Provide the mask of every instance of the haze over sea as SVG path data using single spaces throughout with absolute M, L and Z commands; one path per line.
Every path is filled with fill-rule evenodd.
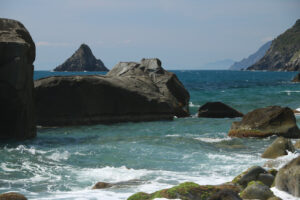
M 172 121 L 166 121 L 131 123 L 120 123 L 109 125 L 80 126 L 57 128 L 39 127 L 37 138 L 20 143 L 16 142 L 8 144 L 0 143 L 0 193 L 11 191 L 20 192 L 30 199 L 54 199 L 58 200 L 77 199 L 96 199 L 109 200 L 126 199 L 135 192 L 153 192 L 157 190 L 170 187 L 186 181 L 191 181 L 201 184 L 219 184 L 231 180 L 237 175 L 246 169 L 254 165 L 263 166 L 267 160 L 260 158 L 261 153 L 275 138 L 258 139 L 250 138 L 245 139 L 235 138 L 229 138 L 227 134 L 232 122 L 240 119 L 219 119 L 197 118 L 196 114 L 199 106 L 209 101 L 220 101 L 227 104 L 244 113 L 248 112 L 254 109 L 271 105 L 287 106 L 293 109 L 300 108 L 300 84 L 290 83 L 296 72 L 261 72 L 239 71 L 174 71 L 191 95 L 190 104 L 191 117 L 185 118 L 176 118 Z M 80 74 L 96 74 L 89 72 L 76 73 L 64 72 L 35 71 L 34 78 L 38 79 L 46 76 Z M 94 184 L 99 181 L 112 183 L 123 182 L 120 186 L 101 190 L 91 190 Z M 299 151 L 277 159 L 278 163 L 277 168 L 299 155 Z M 296 199 L 286 194 L 273 189 L 275 193 L 285 199 Z M 300 124 L 300 118 L 297 117 L 298 127 Z

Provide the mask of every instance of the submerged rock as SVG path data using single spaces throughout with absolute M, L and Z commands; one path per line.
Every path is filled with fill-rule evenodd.
M 103 189 L 113 187 L 113 184 L 108 183 L 104 182 L 97 182 L 93 187 L 92 189 Z
M 243 114 L 240 112 L 225 104 L 221 102 L 208 102 L 199 108 L 198 113 L 198 117 L 215 118 L 228 118 L 243 117 Z
M 0 200 L 27 200 L 27 198 L 23 195 L 18 193 L 12 192 L 8 193 L 0 194 Z
M 36 133 L 34 113 L 33 92 L 33 63 L 35 59 L 35 45 L 29 33 L 24 26 L 24 25 L 17 21 L 9 19 L 0 18 L 0 53 L 1 57 L 0 62 L 0 139 L 26 139 L 35 137 Z
M 69 58 L 62 64 L 55 68 L 54 71 L 108 71 L 108 70 L 100 59 L 96 59 L 88 45 L 85 44 L 81 44 L 81 45 L 77 51 Z
M 267 137 L 272 135 L 276 135 L 281 136 L 287 138 L 300 138 L 300 132 L 297 126 L 295 117 L 292 110 L 287 107 L 274 106 L 270 106 L 265 108 L 256 109 L 246 114 L 241 121 L 237 122 L 233 122 L 231 128 L 228 135 L 232 137 Z
M 247 186 L 240 194 L 240 196 L 244 199 L 254 199 L 263 200 L 267 200 L 272 197 L 274 197 L 274 195 L 270 188 L 261 182 L 259 181 L 251 181 Z
M 278 171 L 278 172 L 275 179 L 275 186 L 280 190 L 282 190 L 291 194 L 297 197 L 300 197 L 300 156 L 299 156 L 291 161 Z
M 189 93 L 178 79 L 176 75 L 163 69 L 159 59 L 144 59 L 139 63 L 119 63 L 105 76 L 98 75 L 82 76 L 61 76 L 45 78 L 35 81 L 36 104 L 37 120 L 38 125 L 47 126 L 81 125 L 85 124 L 108 123 L 136 121 L 171 120 L 173 116 L 182 117 L 189 116 L 188 104 L 189 100 Z
M 279 137 L 265 150 L 261 157 L 264 158 L 271 158 L 271 159 L 286 155 L 289 153 L 286 151 L 294 152 L 295 150 L 290 140 L 291 139 L 282 138 L 284 137 Z

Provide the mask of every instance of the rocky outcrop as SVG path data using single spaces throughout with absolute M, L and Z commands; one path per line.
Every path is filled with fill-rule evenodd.
M 284 137 L 279 137 L 265 150 L 261 157 L 264 158 L 268 158 L 273 159 L 278 157 L 283 156 L 288 154 L 288 151 L 292 152 L 296 151 L 295 150 L 292 143 L 291 143 L 290 139 L 282 138 Z
M 10 193 L 6 193 L 0 194 L 0 200 L 27 200 L 27 198 L 23 195 L 18 193 L 12 192 L 8 192 Z
M 228 118 L 243 117 L 243 114 L 240 112 L 225 104 L 221 102 L 208 102 L 199 108 L 198 113 L 198 117 L 215 118 Z
M 292 82 L 300 82 L 300 73 L 299 73 L 293 78 Z M 299 112 L 299 111 L 298 110 L 298 112 Z
M 296 120 L 293 112 L 290 108 L 286 107 L 274 106 L 264 108 L 256 109 L 246 114 L 241 121 L 235 122 L 232 123 L 231 129 L 229 132 L 229 136 L 234 137 L 267 137 L 272 135 L 276 135 L 281 136 L 287 138 L 300 138 L 300 132 L 296 124 Z
M 251 181 L 247 186 L 240 194 L 240 196 L 244 199 L 248 199 L 263 200 L 267 200 L 272 197 L 274 197 L 274 195 L 270 188 L 261 182 L 259 181 Z
M 0 53 L 1 57 L 0 62 L 0 133 L 0 139 L 23 139 L 32 138 L 36 136 L 35 120 L 34 115 L 33 90 L 33 63 L 35 59 L 35 45 L 29 33 L 24 26 L 24 25 L 17 21 L 9 19 L 0 18 Z
M 108 70 L 100 59 L 96 59 L 88 45 L 85 44 L 81 44 L 81 45 L 77 51 L 69 58 L 62 64 L 55 68 L 54 71 L 108 71 Z
M 228 69 L 231 70 L 239 70 L 246 69 L 257 62 L 258 61 L 262 58 L 270 47 L 272 43 L 272 41 L 269 41 L 262 46 L 254 53 L 247 58 L 245 58 L 238 62 L 236 62 Z
M 294 159 L 278 171 L 278 172 L 275 179 L 275 186 L 280 190 L 282 190 L 291 194 L 297 197 L 300 197 L 300 156 L 298 156 L 298 157 Z
M 139 63 L 130 62 L 126 63 L 123 62 L 118 64 L 105 76 L 96 75 L 86 76 L 69 76 L 49 77 L 35 81 L 37 124 L 44 126 L 57 126 L 87 124 L 108 123 L 136 121 L 171 120 L 173 116 L 182 117 L 189 116 L 188 104 L 189 100 L 189 94 L 175 74 L 164 70 L 159 59 L 144 59 Z
M 298 19 L 293 27 L 289 29 L 275 39 L 272 43 L 269 49 L 266 53 L 264 57 L 262 58 L 256 63 L 248 68 L 246 70 L 259 70 L 282 71 L 300 71 L 300 19 Z

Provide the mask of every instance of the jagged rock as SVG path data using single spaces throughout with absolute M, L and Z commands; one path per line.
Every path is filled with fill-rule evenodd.
M 88 45 L 85 44 L 81 44 L 81 45 L 77 51 L 69 58 L 62 64 L 55 68 L 54 71 L 108 71 L 108 70 L 100 59 L 96 59 Z
M 265 108 L 256 109 L 246 114 L 241 121 L 232 123 L 231 129 L 229 132 L 229 136 L 234 137 L 267 137 L 272 135 L 276 135 L 281 136 L 287 138 L 300 138 L 300 132 L 297 126 L 295 117 L 292 110 L 286 106 L 285 108 L 278 106 L 270 106 Z
M 275 179 L 275 186 L 280 190 L 282 190 L 291 194 L 297 197 L 300 197 L 300 156 L 299 156 L 291 161 L 278 171 L 278 172 Z
M 240 112 L 225 104 L 221 102 L 208 102 L 200 107 L 198 111 L 198 117 L 215 118 L 228 118 L 243 117 L 243 114 Z
M 274 195 L 272 191 L 271 191 L 269 187 L 259 181 L 253 181 L 248 184 L 248 185 L 240 194 L 240 196 L 244 199 L 254 199 L 263 200 L 267 200 L 272 197 L 274 197 Z
M 300 82 L 300 73 L 299 73 L 293 78 L 292 82 Z M 297 110 L 296 109 L 296 111 L 297 111 Z M 298 112 L 299 112 L 299 111 L 298 110 Z
M 69 76 L 49 77 L 35 81 L 37 124 L 44 126 L 57 126 L 86 124 L 107 123 L 137 121 L 170 120 L 173 116 L 182 117 L 189 116 L 188 104 L 189 100 L 189 93 L 178 79 L 176 75 L 163 69 L 159 59 L 144 59 L 139 63 L 119 63 L 105 76 L 98 75 L 84 76 Z
M 27 198 L 23 195 L 18 193 L 12 192 L 8 193 L 0 194 L 0 200 L 27 200 Z
M 264 158 L 271 158 L 271 159 L 286 155 L 289 153 L 286 151 L 294 152 L 295 150 L 292 144 L 290 139 L 287 139 L 282 137 L 278 137 L 264 152 L 261 157 Z
M 289 29 L 275 39 L 273 41 L 269 49 L 266 53 L 265 56 L 253 65 L 246 69 L 249 70 L 259 70 L 282 71 L 300 71 L 300 19 L 298 19 L 293 27 Z
M 17 21 L 9 19 L 0 18 L 0 98 L 0 139 L 26 139 L 35 137 L 36 133 L 34 113 L 33 92 L 33 63 L 35 59 L 35 45 L 29 33 L 24 26 L 24 25 Z

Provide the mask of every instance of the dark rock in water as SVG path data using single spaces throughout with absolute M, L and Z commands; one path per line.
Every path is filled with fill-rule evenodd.
M 272 191 L 271 191 L 269 187 L 262 183 L 258 181 L 253 181 L 248 184 L 248 185 L 240 194 L 240 196 L 244 199 L 254 199 L 263 200 L 267 200 L 272 197 L 274 197 L 274 195 Z
M 96 59 L 88 45 L 84 44 L 82 44 L 76 52 L 62 64 L 55 68 L 54 71 L 108 71 L 108 70 L 100 59 Z
M 269 187 L 271 187 L 275 179 L 275 176 L 271 174 L 267 174 L 261 173 L 260 175 L 259 173 L 257 180 L 260 181 L 264 184 L 268 186 Z
M 262 155 L 261 157 L 264 158 L 271 158 L 271 159 L 286 155 L 289 153 L 286 151 L 294 152 L 295 150 L 290 140 L 282 137 L 279 137 L 268 147 Z
M 257 62 L 253 65 L 246 69 L 249 70 L 259 70 L 282 71 L 300 71 L 300 19 L 298 19 L 293 27 L 289 29 L 275 39 L 273 41 L 269 49 L 266 53 L 263 58 L 262 58 Z
M 35 81 L 36 104 L 37 120 L 38 125 L 47 126 L 56 126 L 120 122 L 137 121 L 170 120 L 173 116 L 182 117 L 189 116 L 188 104 L 189 100 L 189 94 L 175 74 L 164 70 L 159 59 L 144 59 L 139 63 L 119 63 L 105 76 L 96 75 L 86 76 L 67 76 L 49 77 Z
M 109 183 L 103 182 L 97 182 L 93 187 L 92 189 L 102 189 L 109 188 L 113 186 L 114 185 Z
M 0 194 L 0 200 L 27 200 L 27 198 L 23 195 L 18 193 L 12 192 L 8 193 Z
M 300 197 L 300 156 L 298 156 L 298 157 L 294 159 L 279 170 L 276 176 L 275 181 L 275 186 L 280 190 L 282 190 L 291 194 L 297 197 Z
M 245 69 L 249 67 L 254 64 L 262 58 L 270 47 L 272 43 L 272 41 L 269 41 L 259 48 L 255 53 L 251 55 L 247 58 L 245 58 L 238 62 L 236 62 L 228 69 L 233 70 L 240 70 Z
M 121 188 L 125 187 L 134 186 L 140 185 L 144 183 L 145 182 L 137 179 L 131 179 L 133 180 L 125 181 L 124 181 L 113 183 L 99 182 L 94 185 L 92 189 L 102 189 L 114 187 L 115 188 Z
M 198 117 L 215 118 L 228 118 L 243 117 L 243 114 L 240 112 L 221 102 L 208 102 L 199 108 L 198 113 Z
M 292 82 L 300 82 L 300 73 L 299 73 L 293 78 Z
M 210 200 L 242 200 L 238 194 L 237 192 L 231 190 L 225 189 L 223 190 L 222 190 L 212 195 L 209 199 Z
M 209 200 L 212 196 L 221 191 L 225 190 L 229 190 L 235 193 L 236 193 L 240 192 L 240 188 L 233 185 L 211 185 L 201 186 L 197 184 L 190 182 L 186 182 L 174 187 L 167 189 L 165 189 L 149 194 L 142 192 L 137 193 L 129 197 L 128 200 L 148 200 L 158 198 L 174 199 L 195 200 L 201 199 L 202 200 Z
M 35 45 L 29 33 L 24 26 L 24 25 L 17 21 L 9 19 L 0 18 L 0 98 L 0 139 L 26 139 L 35 137 L 36 133 L 34 113 L 33 92 L 33 63 L 35 59 Z
M 267 174 L 267 171 L 263 168 L 259 166 L 254 166 L 248 169 L 244 172 L 235 178 L 235 179 L 231 182 L 236 183 L 244 187 L 246 187 L 247 186 L 249 182 L 258 180 L 259 175 L 262 174 Z
M 295 117 L 293 112 L 290 108 L 286 107 L 285 108 L 278 106 L 272 106 L 264 108 L 256 109 L 246 114 L 241 121 L 232 123 L 231 129 L 229 132 L 229 136 L 234 137 L 267 137 L 272 135 L 276 135 L 281 136 L 287 138 L 300 138 L 300 132 L 297 126 Z

